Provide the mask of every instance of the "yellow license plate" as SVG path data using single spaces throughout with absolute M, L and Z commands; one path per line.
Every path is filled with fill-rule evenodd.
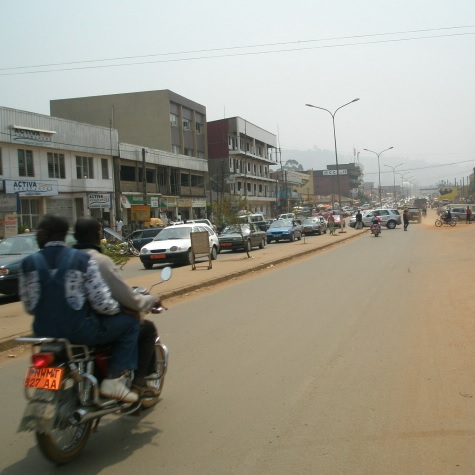
M 60 385 L 64 371 L 64 368 L 55 368 L 57 367 L 40 368 L 40 369 L 33 367 L 28 368 L 24 383 L 24 388 L 34 388 L 41 389 L 56 390 L 60 389 Z

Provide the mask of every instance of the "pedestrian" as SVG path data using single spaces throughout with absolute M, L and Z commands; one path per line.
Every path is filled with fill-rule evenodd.
M 359 208 L 358 210 L 355 217 L 356 219 L 355 225 L 355 229 L 361 229 L 363 228 L 362 215 L 361 211 Z
M 409 223 L 409 214 L 407 209 L 405 209 L 403 213 L 403 219 L 404 227 L 404 231 L 408 231 L 407 230 Z
M 327 219 L 327 221 L 328 227 L 330 231 L 330 235 L 334 235 L 335 233 L 335 222 L 334 218 L 333 213 L 330 213 Z
M 122 237 L 123 223 L 123 222 L 119 216 L 116 221 L 116 229 L 117 233 L 121 235 Z
M 471 216 L 472 212 L 469 206 L 467 206 L 466 209 L 466 223 L 471 224 Z

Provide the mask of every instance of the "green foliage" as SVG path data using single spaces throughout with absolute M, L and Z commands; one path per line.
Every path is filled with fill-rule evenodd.
M 247 199 L 237 196 L 232 195 L 230 196 L 222 196 L 218 202 L 213 204 L 213 213 L 215 217 L 215 223 L 218 228 L 228 224 L 234 224 L 238 222 L 238 218 L 247 208 Z
M 103 254 L 111 258 L 118 267 L 122 269 L 123 266 L 127 263 L 131 256 L 127 253 L 123 253 L 123 244 L 104 244 L 103 242 L 102 248 Z

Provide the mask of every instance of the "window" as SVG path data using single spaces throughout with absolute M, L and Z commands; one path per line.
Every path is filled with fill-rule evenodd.
M 195 125 L 196 133 L 197 135 L 201 135 L 203 132 L 203 124 L 198 122 L 197 121 Z
M 38 225 L 40 216 L 40 198 L 21 198 L 20 205 L 20 224 L 24 227 L 30 229 L 36 229 Z
M 92 157 L 76 156 L 76 163 L 77 179 L 90 179 L 94 178 L 93 167 L 93 161 Z
M 247 190 L 250 194 L 251 190 L 251 183 L 247 183 Z
M 34 177 L 33 158 L 33 153 L 31 150 L 27 150 L 19 149 L 18 152 L 18 162 L 19 176 L 26 177 Z
M 47 154 L 48 170 L 48 174 L 49 178 L 65 178 L 65 163 L 64 154 L 52 153 L 48 152 Z
M 202 159 L 206 158 L 204 156 L 204 152 L 198 151 L 197 153 L 197 157 L 201 159 Z
M 102 157 L 101 162 L 102 178 L 103 180 L 107 180 L 111 178 L 109 174 L 109 163 L 108 159 Z
M 251 164 L 249 163 L 247 163 L 247 170 L 250 174 L 251 168 Z
M 3 168 L 2 153 L 2 149 L 0 146 L 0 175 L 3 175 Z
M 184 149 L 184 154 L 187 156 L 193 156 L 193 151 L 194 150 L 187 148 Z
M 172 127 L 177 127 L 178 125 L 178 116 L 176 114 L 170 113 L 170 122 Z
M 177 145 L 172 145 L 172 153 L 176 154 L 180 154 L 180 147 Z
M 130 166 L 121 165 L 120 170 L 120 180 L 123 181 L 135 182 L 136 181 L 135 168 L 136 167 Z
M 237 189 L 239 193 L 241 190 L 241 183 L 239 180 L 237 183 Z
M 183 129 L 186 131 L 191 130 L 191 121 L 188 119 L 184 118 L 183 121 Z

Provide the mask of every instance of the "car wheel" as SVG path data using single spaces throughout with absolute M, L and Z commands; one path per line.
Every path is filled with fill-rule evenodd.
M 290 237 L 290 242 L 294 242 L 295 240 L 295 236 L 293 232 Z
M 259 249 L 263 249 L 264 248 L 266 244 L 266 240 L 263 238 L 260 243 L 259 245 Z
M 191 249 L 189 249 L 186 255 L 185 261 L 185 265 L 191 265 L 193 262 L 194 261 L 193 256 Z
M 387 225 L 386 225 L 388 229 L 395 229 L 396 225 L 396 222 L 392 220 L 391 220 L 387 222 Z
M 267 239 L 267 244 L 271 244 L 272 240 L 268 238 Z
M 245 244 L 245 250 L 246 252 L 250 252 L 252 250 L 252 246 L 250 240 L 247 240 Z
M 298 241 L 299 239 L 299 242 L 302 238 L 302 233 L 299 233 Z
M 152 263 L 147 263 L 149 262 L 145 263 L 145 261 L 143 264 L 144 268 L 148 270 L 152 269 L 153 265 Z
M 216 246 L 213 246 L 211 250 L 211 258 L 212 260 L 216 260 L 218 256 L 218 250 Z

